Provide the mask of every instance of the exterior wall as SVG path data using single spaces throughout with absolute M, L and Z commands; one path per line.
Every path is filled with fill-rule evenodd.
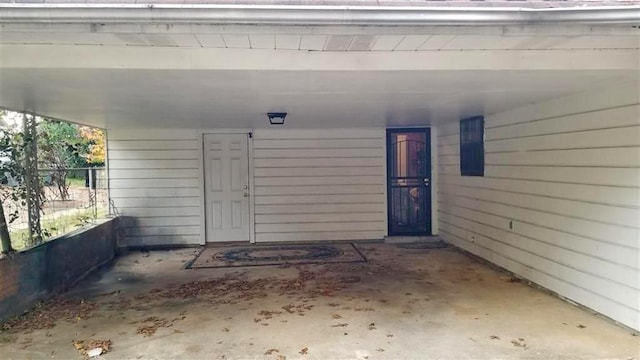
M 253 205 L 256 241 L 302 241 L 325 240 L 382 239 L 386 233 L 386 178 L 385 129 L 304 130 L 278 129 L 258 129 L 253 134 Z M 126 229 L 126 237 L 121 246 L 140 246 L 201 244 L 205 242 L 204 217 L 202 150 L 201 130 L 129 130 L 108 131 L 110 195 L 118 212 L 136 219 Z
M 640 111 L 638 86 L 627 86 L 586 93 L 485 116 L 486 168 L 484 177 L 461 177 L 459 167 L 459 125 L 457 120 L 440 126 L 438 139 L 439 161 L 439 231 L 442 238 L 563 296 L 597 311 L 635 329 L 640 329 Z
M 120 246 L 138 246 L 196 244 L 203 243 L 204 238 L 202 213 L 204 205 L 202 183 L 202 140 L 196 130 L 166 129 L 118 129 L 108 131 L 108 151 L 110 196 L 119 214 L 133 217 L 136 220 L 125 228 L 126 237 Z
M 357 239 L 382 239 L 386 232 L 386 150 L 384 129 L 352 129 L 306 130 L 267 129 L 254 131 L 253 153 L 254 157 L 254 192 L 256 241 L 352 240 Z
M 72 285 L 91 272 L 114 258 L 117 232 L 118 219 L 112 219 L 88 229 L 64 235 L 31 249 L 13 254 L 0 259 L 0 323 L 12 316 L 18 315 L 32 307 L 35 303 Z

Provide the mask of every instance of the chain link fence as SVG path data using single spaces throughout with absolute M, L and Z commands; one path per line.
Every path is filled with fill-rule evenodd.
M 40 223 L 44 240 L 64 234 L 94 223 L 98 219 L 106 217 L 109 205 L 108 199 L 106 168 L 67 168 L 65 169 L 39 169 L 38 172 L 41 189 L 40 195 L 42 200 Z M 20 179 L 9 178 L 6 184 L 1 185 L 5 190 L 1 192 L 8 222 L 12 245 L 14 249 L 19 250 L 29 246 L 29 217 L 25 199 L 11 198 L 11 187 L 20 185 Z

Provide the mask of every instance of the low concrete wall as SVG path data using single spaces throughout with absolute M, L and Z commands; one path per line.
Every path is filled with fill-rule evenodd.
M 118 219 L 109 219 L 88 229 L 84 229 L 61 236 L 28 250 L 10 255 L 0 259 L 0 323 L 12 316 L 18 315 L 31 307 L 37 302 L 64 290 L 73 285 L 83 277 L 114 258 L 118 234 Z

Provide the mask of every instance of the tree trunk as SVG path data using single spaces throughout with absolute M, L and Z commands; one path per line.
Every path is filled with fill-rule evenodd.
M 11 241 L 7 223 L 2 202 L 0 200 L 0 253 L 4 254 L 9 253 L 13 251 L 11 244 Z

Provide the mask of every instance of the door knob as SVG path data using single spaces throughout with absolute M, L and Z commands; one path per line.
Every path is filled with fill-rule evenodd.
M 247 190 L 248 189 L 248 185 L 243 185 L 243 190 Z

